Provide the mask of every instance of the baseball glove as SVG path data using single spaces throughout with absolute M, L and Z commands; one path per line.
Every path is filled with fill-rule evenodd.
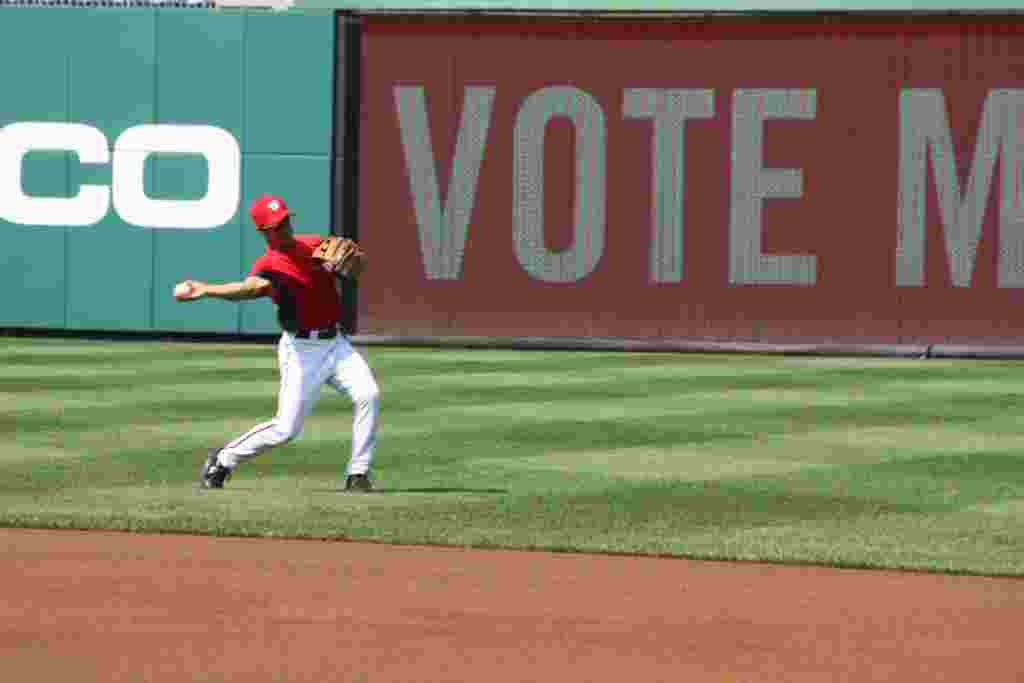
M 367 255 L 358 244 L 351 239 L 334 236 L 323 238 L 313 253 L 313 258 L 322 262 L 322 266 L 327 271 L 353 279 L 358 278 L 366 268 Z

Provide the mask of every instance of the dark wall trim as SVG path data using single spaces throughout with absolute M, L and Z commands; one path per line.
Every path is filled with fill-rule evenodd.
M 335 15 L 335 62 L 333 91 L 333 142 L 331 172 L 331 188 L 332 234 L 359 240 L 359 152 L 361 96 L 362 44 L 362 18 L 349 12 L 337 11 Z M 358 328 L 358 286 L 347 279 L 339 290 L 349 327 L 348 332 L 353 334 Z
M 48 328 L 0 328 L 0 338 L 45 339 L 61 339 L 69 341 L 133 342 L 204 343 L 275 345 L 280 339 L 280 333 L 269 334 L 241 333 L 203 332 L 104 330 L 91 330 Z
M 360 17 L 339 13 L 337 20 L 338 39 L 336 43 L 338 67 L 341 72 L 337 85 L 341 85 L 337 94 L 339 101 L 336 105 L 337 125 L 345 131 L 345 135 L 335 138 L 335 155 L 342 171 L 340 184 L 335 186 L 340 198 L 340 213 L 336 215 L 337 222 L 342 228 L 342 236 L 359 239 L 358 211 L 359 207 L 359 168 L 360 118 L 362 98 L 362 43 L 363 23 Z
M 351 340 L 354 345 L 414 348 L 536 351 L 586 351 L 650 353 L 683 353 L 801 356 L 823 357 L 828 356 L 924 359 L 938 358 L 972 360 L 1024 360 L 1024 346 L 992 344 L 951 344 L 903 343 L 881 344 L 832 342 L 805 343 L 789 341 L 717 341 L 701 339 L 668 338 L 560 337 L 529 337 L 415 336 L 356 335 Z
M 352 335 L 351 340 L 356 347 L 373 347 L 539 351 L 579 351 L 667 353 L 713 353 L 749 355 L 879 357 L 915 359 L 1006 360 L 1024 360 L 1024 346 L 995 344 L 936 344 L 918 343 L 868 344 L 833 342 L 805 343 L 789 341 L 716 341 L 700 339 L 649 339 L 578 337 L 513 337 Z M 91 340 L 107 342 L 127 341 L 144 342 L 252 344 L 261 345 L 276 345 L 280 335 L 177 332 L 80 330 L 29 328 L 0 328 L 0 338 Z

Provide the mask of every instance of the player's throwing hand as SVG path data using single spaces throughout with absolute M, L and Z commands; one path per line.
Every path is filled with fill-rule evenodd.
M 184 302 L 198 300 L 204 296 L 206 287 L 206 283 L 201 282 L 194 280 L 185 280 L 174 287 L 174 296 L 176 300 Z

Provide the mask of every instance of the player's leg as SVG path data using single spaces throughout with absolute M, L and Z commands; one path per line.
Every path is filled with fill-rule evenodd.
M 377 438 L 380 390 L 372 372 L 365 360 L 351 345 L 347 339 L 341 338 L 334 347 L 334 372 L 327 382 L 336 390 L 347 394 L 353 403 L 352 443 L 350 459 L 346 471 L 347 477 L 368 474 L 373 463 Z
M 280 375 L 277 413 L 273 419 L 257 425 L 220 449 L 217 458 L 218 464 L 231 470 L 243 461 L 250 459 L 267 450 L 291 441 L 300 437 L 306 420 L 318 399 L 323 380 L 324 365 L 328 360 L 329 349 L 327 345 L 304 344 L 297 342 L 289 335 L 283 335 L 278 345 L 278 360 Z

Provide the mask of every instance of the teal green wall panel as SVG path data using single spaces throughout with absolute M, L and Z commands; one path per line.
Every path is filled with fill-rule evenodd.
M 68 249 L 71 256 L 67 269 L 68 305 L 67 326 L 72 329 L 99 330 L 149 330 L 152 326 L 151 306 L 153 283 L 153 231 L 127 225 L 113 214 L 109 215 L 95 226 L 68 229 Z
M 50 40 L 59 40 L 62 32 L 57 25 L 51 33 L 45 18 L 46 10 L 27 11 L 15 21 L 0 20 L 0 64 L 4 65 L 5 93 L 0 99 L 0 126 L 16 121 L 35 121 L 62 122 L 68 119 L 68 94 L 66 86 L 68 75 L 69 57 L 59 51 L 46 49 Z M 42 35 L 49 37 L 47 42 L 40 41 Z M 11 83 L 16 72 L 18 80 Z M 11 65 L 18 65 L 17 72 Z
M 169 230 L 165 229 L 153 230 L 154 249 L 153 278 L 153 329 L 160 331 L 190 331 L 236 333 L 239 327 L 240 312 L 236 304 L 217 300 L 206 300 L 184 304 L 172 299 L 174 284 L 186 279 L 196 279 L 211 282 L 235 281 L 240 277 L 239 265 L 241 246 L 238 213 L 227 225 L 209 229 Z M 198 157 L 162 155 L 153 162 L 154 170 L 152 196 L 159 198 L 194 198 L 202 195 L 206 186 L 206 165 Z
M 83 36 L 88 36 L 88 49 L 76 49 L 70 68 L 70 116 L 73 121 L 86 123 L 100 129 L 107 137 L 112 147 L 118 134 L 130 127 L 155 121 L 155 102 L 153 84 L 155 64 L 155 12 L 95 10 L 84 12 L 77 22 Z
M 156 32 L 157 38 L 156 89 L 157 119 L 159 123 L 212 125 L 226 129 L 239 139 L 243 139 L 243 72 L 242 49 L 244 16 L 240 14 L 210 14 L 206 12 L 181 11 L 160 14 Z
M 93 126 L 103 132 L 112 148 L 118 136 L 128 127 L 155 122 L 155 12 L 88 10 L 77 16 L 76 23 L 83 36 L 89 36 L 90 48 L 75 50 L 69 71 L 69 120 Z M 150 330 L 152 322 L 152 289 L 153 237 L 149 230 L 125 224 L 111 209 L 97 225 L 68 229 L 68 250 L 71 257 L 67 270 L 68 305 L 67 326 L 72 329 L 103 330 Z M 84 166 L 73 163 L 70 170 L 72 192 L 83 182 L 109 185 L 112 177 L 111 165 Z
M 333 21 L 330 17 L 272 14 L 247 14 L 245 65 L 245 153 L 322 154 L 329 152 L 323 142 L 331 138 L 332 89 L 334 62 Z
M 157 119 L 159 123 L 214 125 L 228 130 L 239 140 L 244 139 L 243 118 L 243 61 L 244 13 L 211 14 L 203 11 L 161 12 L 157 25 Z M 189 278 L 213 282 L 233 281 L 240 278 L 241 242 L 239 218 L 237 214 L 229 224 L 210 230 L 159 230 L 155 232 L 153 326 L 160 331 L 238 332 L 241 313 L 236 303 L 212 300 L 183 304 L 173 300 L 173 284 Z M 161 157 L 157 161 L 156 197 L 164 198 L 193 199 L 201 196 L 206 187 L 207 169 L 200 159 Z
M 245 210 L 242 238 L 243 271 L 247 274 L 253 261 L 265 251 L 265 240 L 255 229 L 247 215 L 247 208 L 260 194 L 274 194 L 282 197 L 296 215 L 292 222 L 296 233 L 329 234 L 330 216 L 330 159 L 326 156 L 311 156 L 247 155 L 243 166 L 243 206 Z M 264 333 L 278 331 L 275 309 L 268 299 L 242 304 L 241 331 L 245 333 Z
M 69 329 L 98 330 L 151 330 L 151 302 L 153 282 L 153 232 L 126 225 L 116 218 L 109 217 L 94 226 L 69 230 L 67 244 L 71 256 L 67 269 L 68 304 L 67 325 Z
M 66 264 L 66 227 L 12 225 L 0 219 L 0 230 L 3 246 L 0 250 L 0 291 L 4 292 L 0 305 L 0 326 L 58 328 L 65 326 L 66 294 L 64 276 Z M 0 97 L 0 127 L 19 120 L 62 122 L 67 120 L 68 100 L 66 87 L 68 59 L 61 53 L 47 50 L 38 37 L 48 28 L 45 12 L 26 12 L 22 21 L 12 22 L 0 20 L 0 65 L 19 65 L 18 79 L 28 79 L 35 87 L 21 88 L 7 80 L 4 96 Z M 68 154 L 42 153 L 29 155 L 23 169 L 23 187 L 29 194 L 46 193 L 68 197 Z M 58 26 L 50 35 L 57 39 L 63 33 Z M 5 69 L 9 80 L 13 70 Z
M 105 217 L 95 225 L 68 228 L 67 239 L 69 262 L 66 271 L 66 285 L 68 290 L 67 327 L 71 329 L 94 330 L 151 330 L 151 304 L 153 248 L 152 231 L 124 223 L 113 210 L 109 210 Z M 70 168 L 70 185 L 74 193 L 81 184 L 110 185 L 112 177 L 111 166 L 71 163 Z M 147 163 L 146 194 L 153 194 L 153 162 Z
M 234 222 L 214 229 L 178 231 L 164 230 L 154 231 L 155 248 L 160 257 L 155 261 L 154 286 L 154 329 L 162 331 L 192 331 L 234 333 L 238 331 L 240 312 L 237 303 L 211 299 L 187 303 L 177 302 L 172 295 L 174 284 L 186 279 L 196 279 L 211 282 L 233 281 L 239 279 L 240 245 L 239 224 Z
M 9 295 L 0 309 L 0 326 L 139 331 L 278 332 L 274 308 L 268 300 L 245 305 L 213 300 L 184 305 L 172 300 L 173 284 L 189 277 L 218 282 L 240 280 L 263 245 L 248 220 L 247 206 L 259 191 L 280 192 L 326 232 L 329 216 L 334 44 L 332 15 L 205 10 L 10 8 L 0 8 L 0 63 L 19 66 L 0 101 L 0 126 L 27 121 L 72 122 L 95 126 L 104 133 L 111 148 L 125 128 L 152 123 L 215 125 L 232 133 L 243 153 L 240 179 L 243 200 L 227 224 L 211 229 L 142 228 L 125 223 L 112 205 L 98 224 L 83 227 L 0 225 L 5 246 L 0 253 L 0 284 Z M 23 164 L 23 187 L 29 195 L 73 197 L 83 183 L 111 185 L 113 164 L 81 164 L 73 154 L 31 152 Z M 199 200 L 206 192 L 208 168 L 200 155 L 150 155 L 145 179 L 147 196 L 159 199 Z
M 73 194 L 69 187 L 69 165 L 71 161 L 71 153 L 51 151 L 34 151 L 26 155 L 23 160 L 22 171 L 22 188 L 25 194 L 32 196 L 69 197 Z
M 149 165 L 155 174 L 151 196 L 155 199 L 180 200 L 198 200 L 204 196 L 208 187 L 209 169 L 205 159 L 200 155 L 174 154 L 151 155 Z
M 66 294 L 64 284 L 64 273 L 67 262 L 65 244 L 65 227 L 16 226 L 0 223 L 3 234 L 4 246 L 0 253 L 0 287 L 5 293 L 0 304 L 0 326 L 58 328 L 65 326 Z
M 248 226 L 252 226 L 248 216 L 248 207 L 260 194 L 275 194 L 282 197 L 295 214 L 294 224 L 297 232 L 327 234 L 330 223 L 330 160 L 328 156 L 287 156 L 247 154 L 243 163 L 243 213 Z M 252 230 L 253 236 L 260 237 Z
M 32 50 L 22 51 L 18 43 L 10 44 L 4 42 L 8 39 L 3 35 L 5 26 L 0 21 L 0 64 L 8 65 L 26 61 L 30 62 L 31 66 L 21 77 L 33 82 L 34 87 L 17 89 L 19 97 L 5 96 L 0 98 L 0 126 L 19 121 L 66 122 L 68 118 L 68 94 L 66 86 L 68 67 L 68 60 L 59 54 L 34 54 Z
M 5 292 L 16 294 L 3 297 L 0 307 L 0 324 L 19 327 L 63 327 L 66 322 L 66 308 L 65 277 L 67 262 L 66 244 L 68 228 L 49 226 L 26 226 L 2 223 L 4 245 L 0 252 L 0 284 Z M 43 152 L 30 154 L 24 164 L 22 186 L 27 195 L 70 196 L 68 171 L 69 153 Z

